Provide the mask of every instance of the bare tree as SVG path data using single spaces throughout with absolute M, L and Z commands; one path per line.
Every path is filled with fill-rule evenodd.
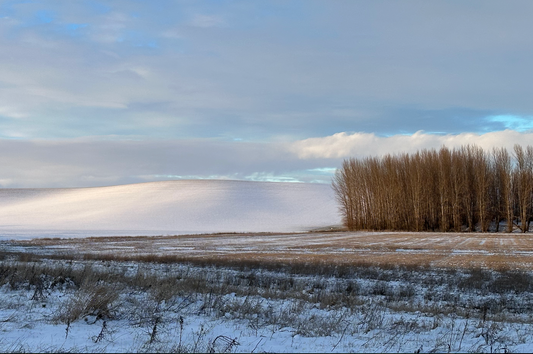
M 512 232 L 514 223 L 523 232 L 528 231 L 533 217 L 533 147 L 529 146 L 525 149 L 517 145 L 514 149 L 514 166 L 510 155 L 505 148 L 494 148 L 491 155 L 486 153 L 479 147 L 469 145 L 453 150 L 443 147 L 439 150 L 422 150 L 414 154 L 390 155 L 360 159 L 351 158 L 344 161 L 341 168 L 336 171 L 332 184 L 343 220 L 349 230 L 373 229 L 378 230 L 397 230 L 420 231 L 428 230 L 455 231 L 489 231 L 492 224 L 499 232 L 499 223 L 504 219 L 507 224 L 506 232 Z
M 491 194 L 493 190 L 492 186 L 493 180 L 493 176 L 492 174 L 490 160 L 480 147 L 473 147 L 473 154 L 474 174 L 476 202 L 478 215 L 477 220 L 479 221 L 480 227 L 482 232 L 487 232 L 492 221 L 491 204 L 491 199 L 495 198 Z
M 513 228 L 513 194 L 511 168 L 511 158 L 508 152 L 505 148 L 494 148 L 492 153 L 494 165 L 494 176 L 496 189 L 494 202 L 497 215 L 496 221 L 497 223 L 497 231 L 499 228 L 499 223 L 502 219 L 506 219 L 506 232 L 512 232 Z
M 515 145 L 514 148 L 516 163 L 514 174 L 516 179 L 516 185 L 518 208 L 518 215 L 520 220 L 520 224 L 519 226 L 522 232 L 528 231 L 529 227 L 529 220 L 531 216 L 531 207 L 533 187 L 533 147 L 529 146 L 524 150 L 520 145 Z
M 452 169 L 452 155 L 450 150 L 446 147 L 442 147 L 439 152 L 439 190 L 440 216 L 440 229 L 445 232 L 450 230 L 452 225 L 451 215 L 452 213 L 451 201 L 453 200 L 451 183 Z

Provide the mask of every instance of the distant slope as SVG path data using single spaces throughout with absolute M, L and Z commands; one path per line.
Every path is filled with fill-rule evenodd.
M 0 238 L 109 235 L 152 235 L 219 232 L 300 231 L 341 224 L 331 186 L 323 184 L 278 183 L 219 180 L 179 180 L 104 187 L 60 189 L 0 189 Z

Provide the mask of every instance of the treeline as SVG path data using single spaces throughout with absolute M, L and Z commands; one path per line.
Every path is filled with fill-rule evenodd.
M 494 148 L 490 153 L 477 146 L 467 145 L 452 150 L 447 148 L 423 150 L 413 154 L 387 155 L 382 157 L 352 158 L 345 160 L 333 179 L 333 185 L 345 226 L 350 230 L 457 231 L 500 232 L 500 222 L 505 221 L 504 231 L 511 232 L 516 228 L 524 232 L 528 231 L 532 220 L 533 190 L 533 147 L 516 145 L 510 154 L 505 148 Z

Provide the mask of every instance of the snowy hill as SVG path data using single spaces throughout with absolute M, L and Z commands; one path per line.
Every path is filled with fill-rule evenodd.
M 179 180 L 104 187 L 57 189 L 0 189 L 0 238 L 39 237 L 63 237 L 113 235 L 156 235 L 221 232 L 268 232 L 301 231 L 341 224 L 331 185 L 321 184 L 280 183 L 216 180 Z

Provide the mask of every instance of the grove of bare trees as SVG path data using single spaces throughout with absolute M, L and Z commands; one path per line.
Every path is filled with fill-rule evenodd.
M 515 230 L 528 231 L 533 217 L 533 147 L 516 145 L 510 154 L 505 148 L 494 148 L 490 153 L 475 145 L 468 145 L 457 148 L 426 149 L 413 154 L 386 155 L 382 157 L 352 158 L 345 160 L 334 176 L 332 185 L 339 203 L 345 226 L 350 230 L 454 231 L 509 232 Z

